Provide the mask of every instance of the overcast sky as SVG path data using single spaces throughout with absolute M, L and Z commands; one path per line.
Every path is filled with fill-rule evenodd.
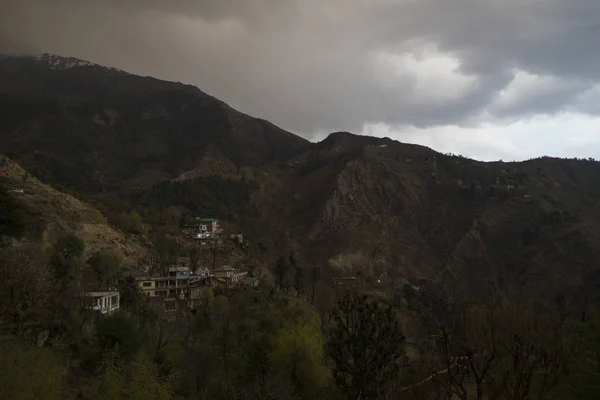
M 315 141 L 333 131 L 345 130 L 427 145 L 440 151 L 458 153 L 482 160 L 521 159 L 544 155 L 600 158 L 600 0 L 0 0 L 0 48 L 16 50 L 38 48 L 45 52 L 78 57 L 135 73 L 193 84 L 246 113 L 271 120 L 279 126 Z

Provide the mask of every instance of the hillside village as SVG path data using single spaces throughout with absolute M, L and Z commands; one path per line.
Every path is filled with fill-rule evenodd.
M 212 265 L 193 266 L 189 259 L 176 258 L 162 273 L 152 270 L 149 265 L 139 270 L 129 271 L 113 278 L 112 286 L 105 291 L 92 291 L 81 294 L 83 299 L 94 299 L 90 306 L 91 310 L 97 310 L 104 314 L 118 310 L 119 293 L 116 289 L 119 280 L 133 280 L 140 291 L 152 305 L 161 308 L 165 311 L 194 310 L 202 299 L 202 292 L 204 288 L 224 288 L 234 290 L 239 287 L 255 287 L 260 284 L 257 278 L 248 276 L 248 271 L 240 271 L 227 264 L 216 265 L 214 257 Z M 229 234 L 222 229 L 218 219 L 197 217 L 194 224 L 185 225 L 180 232 L 191 241 L 192 245 L 209 251 L 223 245 L 224 241 L 234 241 L 238 243 L 243 243 L 243 234 Z

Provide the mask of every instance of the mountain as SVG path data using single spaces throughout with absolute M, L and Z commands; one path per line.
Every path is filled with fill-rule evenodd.
M 215 172 L 234 170 L 242 166 L 256 167 L 286 159 L 308 148 L 310 143 L 265 121 L 249 117 L 191 86 L 132 75 L 113 68 L 107 68 L 85 61 L 45 54 L 39 57 L 17 57 L 5 56 L 0 59 L 0 145 L 2 151 L 45 180 L 84 192 L 111 191 L 135 187 L 144 188 L 216 160 Z
M 305 267 L 328 265 L 328 274 L 361 274 L 372 288 L 385 290 L 405 283 L 423 288 L 431 284 L 458 297 L 520 287 L 537 290 L 577 293 L 600 282 L 597 261 L 600 255 L 600 163 L 590 160 L 537 159 L 519 163 L 484 163 L 458 156 L 441 154 L 422 146 L 404 144 L 396 141 L 337 132 L 315 144 L 264 121 L 244 115 L 194 87 L 135 75 L 71 58 L 45 55 L 38 57 L 4 57 L 0 59 L 0 149 L 44 181 L 64 190 L 78 193 L 108 214 L 114 207 L 137 208 L 152 224 L 176 224 L 189 215 L 212 215 L 227 221 L 250 235 L 262 262 L 273 263 L 274 257 L 294 251 Z

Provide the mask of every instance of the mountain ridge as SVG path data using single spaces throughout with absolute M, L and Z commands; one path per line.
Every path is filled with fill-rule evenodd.
M 243 227 L 266 255 L 258 257 L 265 262 L 293 250 L 306 267 L 318 265 L 365 276 L 374 287 L 424 280 L 455 291 L 476 290 L 483 296 L 488 281 L 505 290 L 517 284 L 534 289 L 560 287 L 573 289 L 595 274 L 600 234 L 600 191 L 600 163 L 590 160 L 536 159 L 518 163 L 484 162 L 440 153 L 420 145 L 402 143 L 390 139 L 336 132 L 314 144 L 263 120 L 251 118 L 193 87 L 130 75 L 122 79 L 121 74 L 79 64 L 65 70 L 51 70 L 51 64 L 29 59 L 0 60 L 0 83 L 11 81 L 0 93 L 0 147 L 40 178 L 66 190 L 76 191 L 107 212 L 136 207 L 157 226 L 168 225 L 199 212 L 209 213 Z

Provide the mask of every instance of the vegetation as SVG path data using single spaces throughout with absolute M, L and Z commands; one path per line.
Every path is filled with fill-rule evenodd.
M 0 239 L 7 237 L 20 237 L 24 235 L 25 231 L 25 214 L 22 206 L 8 191 L 4 186 L 0 184 Z
M 257 216 L 257 211 L 250 197 L 257 188 L 257 184 L 252 181 L 226 179 L 216 176 L 200 178 L 190 180 L 166 182 L 161 183 L 155 186 L 140 199 L 151 210 L 163 210 L 173 206 L 184 206 L 194 215 L 210 215 L 223 220 L 243 222 L 254 221 Z

